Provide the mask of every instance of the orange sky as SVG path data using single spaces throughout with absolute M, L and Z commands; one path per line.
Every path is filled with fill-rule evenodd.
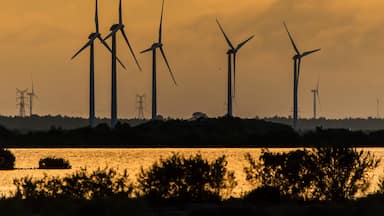
M 312 116 L 312 96 L 310 92 L 319 77 L 321 102 L 320 115 L 333 118 L 346 117 L 365 117 L 376 115 L 376 98 L 380 98 L 384 108 L 384 75 L 383 71 L 384 31 L 384 2 L 380 0 L 350 0 L 346 1 L 324 0 L 243 0 L 239 1 L 221 0 L 166 0 L 164 23 L 164 45 L 179 86 L 174 86 L 163 63 L 159 58 L 158 81 L 158 112 L 164 116 L 188 117 L 195 111 L 205 112 L 211 117 L 225 114 L 226 92 L 226 44 L 215 22 L 217 17 L 235 44 L 255 33 L 256 37 L 239 52 L 238 65 L 238 87 L 234 110 L 235 115 L 246 117 L 279 115 L 288 116 L 292 109 L 292 59 L 293 51 L 281 22 L 286 21 L 300 49 L 304 50 L 322 48 L 321 52 L 304 59 L 300 84 L 300 115 L 306 117 Z M 94 11 L 94 0 L 36 0 L 32 1 L 4 1 L 0 10 L 1 67 L 0 92 L 1 103 L 0 115 L 16 115 L 15 88 L 29 88 L 32 73 L 39 98 L 36 102 L 35 111 L 39 114 L 61 114 L 75 116 L 87 116 L 88 111 L 89 53 L 85 52 L 71 62 L 70 57 L 85 43 L 90 32 L 94 31 L 93 17 Z M 146 116 L 150 114 L 151 66 L 151 54 L 140 55 L 139 51 L 149 47 L 157 38 L 161 0 L 126 0 L 122 2 L 126 30 L 143 69 L 140 73 L 134 65 L 126 47 L 120 37 L 118 49 L 119 56 L 128 67 L 128 71 L 118 70 L 118 108 L 120 117 L 136 117 L 135 95 L 145 93 L 147 97 Z M 109 116 L 110 104 L 110 56 L 98 43 L 96 51 L 96 116 Z M 117 20 L 117 0 L 100 0 L 100 28 L 105 36 L 111 24 Z

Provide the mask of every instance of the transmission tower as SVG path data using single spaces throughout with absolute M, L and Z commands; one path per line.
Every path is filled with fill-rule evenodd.
M 19 107 L 19 115 L 20 117 L 24 117 L 26 116 L 25 107 L 27 105 L 26 100 L 26 96 L 28 89 L 22 90 L 16 89 L 17 92 L 16 93 L 17 106 Z
M 145 96 L 146 98 L 145 94 L 143 95 L 136 95 L 136 101 L 138 114 L 137 117 L 139 119 L 145 119 L 144 114 Z

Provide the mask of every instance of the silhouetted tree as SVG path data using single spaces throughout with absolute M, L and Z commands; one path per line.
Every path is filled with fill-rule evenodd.
M 246 175 L 246 179 L 254 185 L 261 184 L 262 187 L 276 188 L 280 191 L 282 195 L 289 196 L 296 200 L 301 199 L 306 199 L 307 191 L 312 185 L 313 177 L 312 171 L 315 166 L 308 156 L 309 152 L 305 150 L 299 150 L 281 153 L 272 153 L 266 150 L 262 150 L 259 161 L 256 161 L 250 154 L 246 154 L 245 156 L 249 166 L 244 168 Z
M 0 170 L 9 170 L 14 169 L 15 161 L 16 158 L 15 157 L 12 152 L 11 152 L 8 150 L 0 148 Z
M 69 200 L 78 199 L 94 199 L 117 198 L 123 198 L 128 199 L 132 195 L 133 187 L 130 181 L 129 181 L 127 172 L 119 173 L 116 170 L 104 168 L 106 169 L 98 169 L 92 172 L 87 172 L 86 168 L 62 178 L 58 177 L 48 177 L 46 174 L 43 178 L 34 179 L 31 177 L 24 177 L 20 179 L 15 179 L 14 184 L 16 187 L 15 198 L 26 199 L 71 199 Z
M 354 148 L 332 147 L 325 147 L 321 148 L 314 148 L 310 150 L 299 150 L 283 153 L 272 153 L 263 149 L 258 162 L 249 154 L 245 155 L 248 165 L 244 170 L 247 176 L 247 180 L 255 185 L 259 184 L 263 187 L 269 187 L 276 188 L 280 191 L 282 195 L 288 196 L 295 200 L 325 200 L 340 201 L 354 198 L 357 193 L 365 192 L 370 184 L 368 172 L 376 168 L 379 162 L 370 152 L 359 151 Z
M 70 169 L 71 167 L 69 161 L 62 158 L 48 157 L 47 157 L 39 160 L 39 169 Z
M 234 172 L 226 170 L 227 162 L 224 155 L 210 162 L 202 158 L 201 154 L 197 154 L 193 156 L 187 157 L 178 154 L 174 154 L 171 156 L 154 163 L 148 170 L 141 169 L 138 179 L 138 186 L 141 195 L 145 198 L 156 201 L 166 200 L 175 201 L 218 201 L 223 196 L 230 192 L 235 187 L 236 183 L 234 175 Z
M 316 148 L 311 151 L 310 159 L 316 163 L 315 172 L 314 190 L 313 194 L 315 198 L 322 200 L 328 200 L 339 201 L 354 198 L 356 194 L 366 192 L 371 183 L 371 179 L 369 176 L 369 172 L 378 167 L 380 160 L 375 157 L 372 153 L 354 148 L 329 147 L 325 148 Z

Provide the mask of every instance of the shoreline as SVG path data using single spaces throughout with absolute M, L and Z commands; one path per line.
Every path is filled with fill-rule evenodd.
M 307 148 L 330 147 L 337 147 L 360 148 L 384 148 L 384 145 L 359 145 L 337 146 L 327 145 L 321 146 L 317 146 L 313 145 L 309 146 L 244 146 L 224 146 L 226 145 L 220 146 L 215 145 L 209 146 L 166 146 L 152 145 L 148 146 L 136 145 L 132 146 L 132 145 L 128 146 L 122 145 L 116 145 L 88 146 L 84 145 L 84 146 L 75 145 L 76 146 L 18 146 L 0 146 L 1 148 L 12 149 L 296 149 Z

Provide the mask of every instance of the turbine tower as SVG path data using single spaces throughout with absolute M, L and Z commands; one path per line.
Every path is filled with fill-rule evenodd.
M 96 0 L 95 3 L 95 32 L 90 34 L 88 38 L 88 42 L 70 59 L 72 60 L 78 56 L 82 51 L 89 47 L 90 47 L 90 80 L 89 87 L 90 85 L 89 92 L 89 125 L 92 127 L 96 126 L 95 125 L 95 94 L 94 73 L 94 41 L 97 40 L 108 50 L 112 52 L 111 48 L 109 47 L 107 43 L 103 40 L 99 31 L 98 10 L 98 0 Z M 118 60 L 122 66 L 125 70 L 125 67 L 119 59 Z
M 141 71 L 141 68 L 137 59 L 133 51 L 132 47 L 124 30 L 124 27 L 122 15 L 122 4 L 121 0 L 119 0 L 119 23 L 117 24 L 113 24 L 110 29 L 111 33 L 106 37 L 103 39 L 104 41 L 110 38 L 111 36 L 112 40 L 112 63 L 111 94 L 111 127 L 113 128 L 116 126 L 117 122 L 117 70 L 116 59 L 117 61 L 116 54 L 117 50 L 116 49 L 116 34 L 120 31 L 125 41 L 128 46 L 131 53 L 140 71 Z
M 292 45 L 296 53 L 293 57 L 294 64 L 293 79 L 293 109 L 294 107 L 293 114 L 293 128 L 297 129 L 298 113 L 298 90 L 300 74 L 301 62 L 302 58 L 309 55 L 319 51 L 322 49 L 317 49 L 309 51 L 304 51 L 306 52 L 301 53 L 297 47 L 291 35 L 285 22 L 284 21 L 284 26 L 287 32 Z
M 27 94 L 29 98 L 29 112 L 31 118 L 33 115 L 33 99 L 36 98 L 37 98 L 37 96 L 34 91 L 34 85 L 32 80 L 32 88 L 31 92 L 28 92 Z
M 229 47 L 229 50 L 227 51 L 228 59 L 228 74 L 227 105 L 227 117 L 233 117 L 233 105 L 232 98 L 233 100 L 233 95 L 235 95 L 236 89 L 236 60 L 237 52 L 247 43 L 255 36 L 253 35 L 244 41 L 238 44 L 236 48 L 233 45 L 229 38 L 224 31 L 224 30 L 218 20 L 216 20 L 217 23 L 220 29 L 223 34 L 226 41 Z M 233 79 L 234 87 L 232 87 L 232 66 L 233 68 Z M 233 67 L 232 64 L 232 57 L 233 59 Z
M 156 50 L 159 49 L 162 56 L 166 64 L 171 77 L 175 85 L 177 86 L 177 84 L 170 66 L 164 51 L 162 40 L 162 24 L 164 9 L 164 0 L 163 0 L 162 5 L 160 21 L 159 34 L 158 42 L 153 43 L 151 47 L 147 49 L 142 51 L 141 53 L 145 53 L 151 51 L 152 51 L 152 120 L 155 120 L 157 117 L 157 88 L 156 65 Z
M 27 105 L 26 100 L 26 94 L 28 91 L 28 89 L 23 90 L 17 89 L 16 88 L 17 93 L 16 91 L 17 97 L 17 106 L 19 106 L 19 116 L 23 118 L 26 116 L 25 107 Z
M 315 120 L 317 117 L 317 101 L 320 105 L 319 87 L 319 82 L 318 80 L 316 88 L 311 90 L 311 91 L 313 95 L 313 119 Z

